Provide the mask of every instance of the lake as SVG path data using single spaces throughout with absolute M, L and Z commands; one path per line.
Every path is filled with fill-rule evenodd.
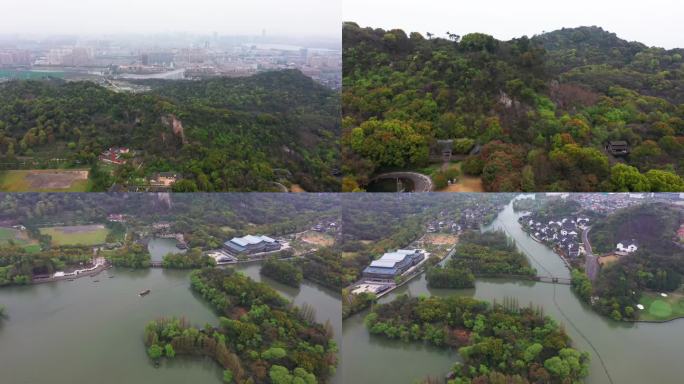
M 630 323 L 617 322 L 599 315 L 575 296 L 569 286 L 505 279 L 478 279 L 473 290 L 428 289 L 424 274 L 382 298 L 381 302 L 391 301 L 398 294 L 423 295 L 461 295 L 489 301 L 494 300 L 502 301 L 504 297 L 518 298 L 520 305 L 542 306 L 546 314 L 563 323 L 576 348 L 590 352 L 591 360 L 590 374 L 586 382 L 592 384 L 616 383 L 672 383 L 681 382 L 684 375 L 684 366 L 681 362 L 681 354 L 684 344 L 684 319 L 662 324 Z M 363 318 L 369 311 L 365 311 L 345 320 L 342 327 L 344 342 L 342 346 L 342 374 L 346 383 L 376 383 L 411 384 L 429 375 L 443 377 L 459 357 L 456 351 L 438 348 L 418 343 L 405 343 L 370 335 L 363 324 Z M 561 260 L 551 249 L 535 241 L 521 230 L 517 220 L 520 214 L 514 212 L 510 203 L 485 230 L 504 229 L 537 270 L 539 275 L 562 277 L 569 277 L 569 272 Z M 599 357 L 599 353 L 605 365 L 605 371 Z
M 89 277 L 68 281 L 0 289 L 0 303 L 5 305 L 8 318 L 0 324 L 0 370 L 3 382 L 21 384 L 123 383 L 178 384 L 191 382 L 202 383 L 221 383 L 222 370 L 211 359 L 179 358 L 164 362 L 156 369 L 147 357 L 143 341 L 144 326 L 148 321 L 165 316 L 186 316 L 194 325 L 217 324 L 217 317 L 205 301 L 191 291 L 189 285 L 189 271 L 178 271 L 155 269 L 133 271 L 126 268 L 112 268 L 93 278 Z M 259 276 L 259 263 L 237 266 L 247 275 L 270 285 L 296 304 L 308 303 L 315 306 L 317 321 L 331 320 L 339 344 L 341 335 L 341 304 L 339 294 L 306 282 L 297 290 Z M 138 293 L 146 288 L 152 290 L 148 296 L 139 297 Z M 332 383 L 341 383 L 340 370 Z

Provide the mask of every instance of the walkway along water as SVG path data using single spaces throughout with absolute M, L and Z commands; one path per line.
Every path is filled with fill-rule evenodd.
M 681 353 L 684 342 L 684 321 L 680 320 L 662 324 L 634 323 L 617 322 L 596 313 L 586 304 L 580 301 L 568 286 L 510 279 L 478 279 L 474 289 L 462 290 L 428 289 L 424 276 L 420 276 L 380 300 L 384 302 L 390 301 L 399 294 L 422 295 L 462 295 L 490 301 L 495 300 L 501 302 L 504 297 L 517 298 L 521 305 L 529 303 L 543 307 L 546 313 L 565 325 L 577 348 L 589 352 L 592 358 L 590 372 L 586 382 L 592 384 L 624 383 L 629 384 L 656 383 L 679 383 L 684 375 L 684 366 L 681 362 Z M 410 384 L 428 375 L 443 377 L 458 358 L 457 352 L 420 344 L 397 341 L 369 335 L 362 322 L 367 311 L 347 319 L 343 324 L 342 367 L 345 382 L 366 382 Z M 549 248 L 536 242 L 523 232 L 517 221 L 518 216 L 509 204 L 493 223 L 483 230 L 505 229 L 515 241 L 520 250 L 526 254 L 540 275 L 569 278 L 569 272 L 558 256 Z

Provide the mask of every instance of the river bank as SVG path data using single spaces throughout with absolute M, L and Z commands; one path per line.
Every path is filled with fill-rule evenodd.
M 635 384 L 651 382 L 679 383 L 684 375 L 684 366 L 678 362 L 684 340 L 684 320 L 656 324 L 617 322 L 604 317 L 593 311 L 591 307 L 578 299 L 569 286 L 508 279 L 477 279 L 474 289 L 456 290 L 427 288 L 426 276 L 422 275 L 379 300 L 383 302 L 391 301 L 399 294 L 420 295 L 461 295 L 489 301 L 496 300 L 500 302 L 506 297 L 517 299 L 521 305 L 530 304 L 543 307 L 545 313 L 564 325 L 568 333 L 573 338 L 575 348 L 589 352 L 591 356 L 590 374 L 585 381 L 590 384 L 620 383 Z M 342 370 L 346 382 L 386 382 L 410 384 L 429 375 L 443 377 L 458 359 L 457 351 L 416 344 L 406 344 L 399 341 L 371 336 L 362 322 L 367 310 L 346 319 L 342 326 L 344 337 L 342 348 Z M 540 274 L 562 278 L 569 278 L 569 271 L 560 258 L 550 249 L 534 241 L 521 230 L 517 222 L 517 216 L 510 203 L 485 230 L 502 229 L 515 240 L 517 246 L 527 257 Z

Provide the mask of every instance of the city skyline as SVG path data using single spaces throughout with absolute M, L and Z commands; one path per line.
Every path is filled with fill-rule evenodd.
M 46 0 L 39 0 L 30 3 L 14 2 L 3 5 L 3 14 L 0 25 L 0 34 L 85 35 L 132 34 L 151 34 L 176 32 L 259 36 L 265 31 L 270 35 L 297 37 L 337 37 L 341 35 L 340 27 L 341 5 L 339 1 L 295 0 L 286 7 L 279 7 L 280 3 L 274 0 L 263 0 L 241 3 L 238 9 L 230 4 L 212 0 L 196 0 L 191 8 L 179 0 L 137 2 L 130 0 L 118 1 L 116 8 L 103 1 L 72 0 L 67 3 L 56 3 Z

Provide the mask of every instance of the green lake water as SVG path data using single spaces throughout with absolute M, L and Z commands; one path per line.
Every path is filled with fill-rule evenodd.
M 670 383 L 682 383 L 684 376 L 684 366 L 681 362 L 684 349 L 684 319 L 662 324 L 630 323 L 616 322 L 595 313 L 571 292 L 570 286 L 503 279 L 478 279 L 474 289 L 463 290 L 429 289 L 423 275 L 382 298 L 382 302 L 390 301 L 399 294 L 422 295 L 463 295 L 485 300 L 501 300 L 505 297 L 517 298 L 521 305 L 533 304 L 544 307 L 545 313 L 562 323 L 578 348 L 590 352 L 592 360 L 587 384 L 610 384 L 609 374 L 615 384 Z M 370 335 L 363 324 L 363 317 L 369 312 L 365 311 L 349 318 L 343 322 L 342 373 L 345 383 L 379 383 L 408 384 L 413 383 L 428 375 L 443 377 L 458 358 L 457 351 L 441 349 L 417 343 L 404 343 Z M 534 241 L 520 229 L 517 220 L 518 216 L 509 204 L 492 225 L 484 229 L 504 228 L 526 254 L 540 275 L 566 277 L 570 274 L 558 256 L 545 246 Z M 605 371 L 595 351 L 599 353 L 605 364 Z
M 170 271 L 159 269 L 133 271 L 123 268 L 113 268 L 97 276 L 45 284 L 0 289 L 0 303 L 4 305 L 9 317 L 0 324 L 0 362 L 1 382 L 11 384 L 62 384 L 85 383 L 109 384 L 130 383 L 169 384 L 180 383 L 220 383 L 222 373 L 218 365 L 209 359 L 179 358 L 164 362 L 156 369 L 147 357 L 143 342 L 144 325 L 150 320 L 165 316 L 185 316 L 194 324 L 217 323 L 217 317 L 208 305 L 189 289 L 189 271 Z M 318 321 L 331 320 L 339 343 L 341 308 L 339 295 L 306 282 L 298 291 L 264 278 L 263 281 L 297 304 L 308 303 L 315 306 Z M 260 281 L 259 263 L 236 267 L 246 274 Z M 137 293 L 146 289 L 152 290 L 148 296 L 139 297 Z M 332 383 L 341 383 L 339 371 Z

